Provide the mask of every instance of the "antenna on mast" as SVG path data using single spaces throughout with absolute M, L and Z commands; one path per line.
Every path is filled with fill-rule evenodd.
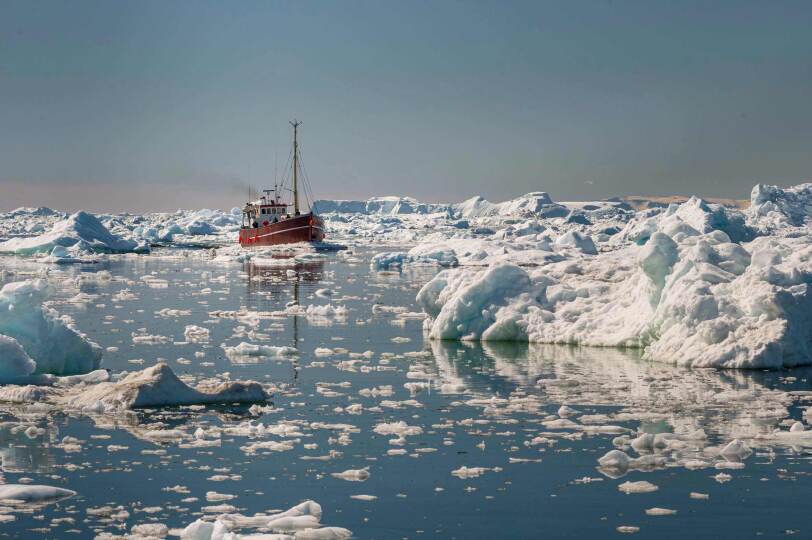
M 289 123 L 294 127 L 293 156 L 293 186 L 294 208 L 294 215 L 300 215 L 298 193 L 298 170 L 299 166 L 298 161 L 298 127 L 302 123 L 295 119 Z

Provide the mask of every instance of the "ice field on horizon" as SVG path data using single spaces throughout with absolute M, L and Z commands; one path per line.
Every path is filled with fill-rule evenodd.
M 460 538 L 535 537 L 555 529 L 563 536 L 714 537 L 706 523 L 724 519 L 732 536 L 810 534 L 802 512 L 812 448 L 812 241 L 812 183 L 791 187 L 755 186 L 749 207 L 728 207 L 693 198 L 677 204 L 633 206 L 625 201 L 559 202 L 541 191 L 498 204 L 476 197 L 454 204 L 423 203 L 403 196 L 314 203 L 328 226 L 327 243 L 245 250 L 236 245 L 240 211 L 194 210 L 140 215 L 65 213 L 45 208 L 23 208 L 0 215 L 0 516 L 4 533 L 16 537 L 223 540 L 227 539 Z

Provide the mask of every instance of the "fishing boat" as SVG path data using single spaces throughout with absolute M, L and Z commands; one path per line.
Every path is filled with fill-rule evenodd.
M 275 185 L 274 189 L 262 190 L 262 196 L 255 200 L 249 195 L 249 201 L 244 207 L 242 213 L 242 224 L 239 234 L 239 244 L 244 247 L 260 247 L 303 242 L 321 242 L 325 236 L 323 219 L 311 210 L 306 213 L 300 213 L 300 181 L 305 180 L 302 176 L 298 138 L 299 121 L 292 121 L 293 133 L 292 172 L 292 188 L 288 191 L 292 192 L 292 204 L 285 201 L 283 194 L 287 191 L 284 179 L 281 186 Z M 294 211 L 290 213 L 291 206 Z

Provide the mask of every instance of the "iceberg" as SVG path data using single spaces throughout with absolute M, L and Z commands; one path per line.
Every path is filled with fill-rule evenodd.
M 661 231 L 673 235 L 682 231 L 688 234 L 705 234 L 717 230 L 724 232 L 734 242 L 751 241 L 755 236 L 755 231 L 746 223 L 745 216 L 739 211 L 730 209 L 718 204 L 708 203 L 697 197 L 692 197 L 687 201 L 681 204 L 671 204 L 663 211 L 645 211 L 632 218 L 618 236 L 620 240 L 644 244 L 654 232 Z
M 531 192 L 517 198 L 500 203 L 491 203 L 479 195 L 457 204 L 451 205 L 452 211 L 463 218 L 475 218 L 501 216 L 559 218 L 567 216 L 571 211 L 564 206 L 554 202 L 547 192 Z
M 435 265 L 443 267 L 453 267 L 458 266 L 459 262 L 453 250 L 441 245 L 428 248 L 424 245 L 420 249 L 414 248 L 409 253 L 399 252 L 385 252 L 377 254 L 372 258 L 371 265 L 372 268 L 381 269 L 399 268 L 407 264 L 416 264 Z
M 531 192 L 520 197 L 500 203 L 492 203 L 480 196 L 476 196 L 460 203 L 453 204 L 437 203 L 422 203 L 410 197 L 389 196 L 371 198 L 365 201 L 355 200 L 316 200 L 313 205 L 313 211 L 322 214 L 330 213 L 376 215 L 443 214 L 465 218 L 504 216 L 537 216 L 549 218 L 566 217 L 571 211 L 560 204 L 555 203 L 547 192 Z
M 5 214 L 6 217 L 37 216 L 53 216 L 59 213 L 47 207 L 20 207 Z
M 83 375 L 65 376 L 48 376 L 0 386 L 0 403 L 30 404 L 36 403 L 42 406 L 52 406 L 59 410 L 77 411 L 86 414 L 117 414 L 133 409 L 187 405 L 239 404 L 266 403 L 270 397 L 259 382 L 252 381 L 204 381 L 195 388 L 181 381 L 167 364 L 161 362 L 146 369 L 128 374 L 118 381 L 112 381 L 109 371 L 99 369 Z
M 355 200 L 316 200 L 312 206 L 313 211 L 319 214 L 331 213 L 376 215 L 425 214 L 429 214 L 448 211 L 448 204 L 422 203 L 410 197 L 385 196 L 371 198 L 365 201 Z
M 94 215 L 81 211 L 71 215 L 65 219 L 54 224 L 51 230 L 40 235 L 26 238 L 12 238 L 0 244 L 0 253 L 11 253 L 25 255 L 53 252 L 55 248 L 70 248 L 87 253 L 118 253 L 148 251 L 147 247 L 132 240 L 122 238 L 111 233 Z
M 417 296 L 417 302 L 429 316 L 424 323 L 429 338 L 438 339 L 530 342 L 642 348 L 645 358 L 683 366 L 734 368 L 777 368 L 812 364 L 812 246 L 806 238 L 761 237 L 749 243 L 736 244 L 720 229 L 702 235 L 692 227 L 667 228 L 673 235 L 656 230 L 642 246 L 633 245 L 597 255 L 571 253 L 563 260 L 529 270 L 503 260 L 483 269 L 445 270 L 424 286 Z
M 748 220 L 754 225 L 766 233 L 773 233 L 784 228 L 797 227 L 809 227 L 812 223 L 812 183 L 806 183 L 783 189 L 773 185 L 758 184 L 752 189 L 750 206 L 746 212 Z
M 101 348 L 76 330 L 66 319 L 62 318 L 52 309 L 41 305 L 50 290 L 47 281 L 39 280 L 8 283 L 0 289 L 0 382 L 12 382 L 37 374 L 64 375 L 86 373 L 98 368 L 102 357 Z
M 7 381 L 29 376 L 36 370 L 36 363 L 25 351 L 16 339 L 0 334 L 0 381 Z
M 247 382 L 231 381 L 200 386 L 194 388 L 182 382 L 166 363 L 161 362 L 155 365 L 138 372 L 132 372 L 118 382 L 100 382 L 82 389 L 77 394 L 69 393 L 61 400 L 67 408 L 95 412 L 100 412 L 166 406 L 230 403 L 264 403 L 270 398 L 259 383 L 251 381 Z

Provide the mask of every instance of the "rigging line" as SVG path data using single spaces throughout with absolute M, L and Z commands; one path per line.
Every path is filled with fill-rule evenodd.
M 309 177 L 307 173 L 306 169 L 304 165 L 303 156 L 300 160 L 300 169 L 302 176 L 303 191 L 304 193 L 305 199 L 309 207 L 309 197 L 308 192 L 310 188 L 309 183 Z M 299 153 L 302 154 L 301 148 Z
M 304 196 L 305 202 L 309 208 L 310 206 L 309 199 L 308 195 L 309 183 L 307 176 L 305 167 L 303 161 L 301 145 L 299 147 L 299 161 L 301 180 L 302 193 Z
M 292 158 L 292 150 L 291 148 L 285 167 L 282 179 L 280 186 L 280 191 L 284 191 L 288 183 L 289 178 L 288 172 L 291 166 Z
M 308 207 L 312 208 L 311 202 L 314 200 L 312 189 L 309 178 L 309 174 L 308 174 L 304 165 L 303 160 L 300 160 L 301 170 L 304 178 L 305 196 Z
M 312 208 L 311 201 L 313 197 L 313 192 L 310 186 L 310 180 L 302 165 L 302 174 L 304 181 L 302 183 L 304 190 L 305 201 L 307 204 L 308 208 Z

